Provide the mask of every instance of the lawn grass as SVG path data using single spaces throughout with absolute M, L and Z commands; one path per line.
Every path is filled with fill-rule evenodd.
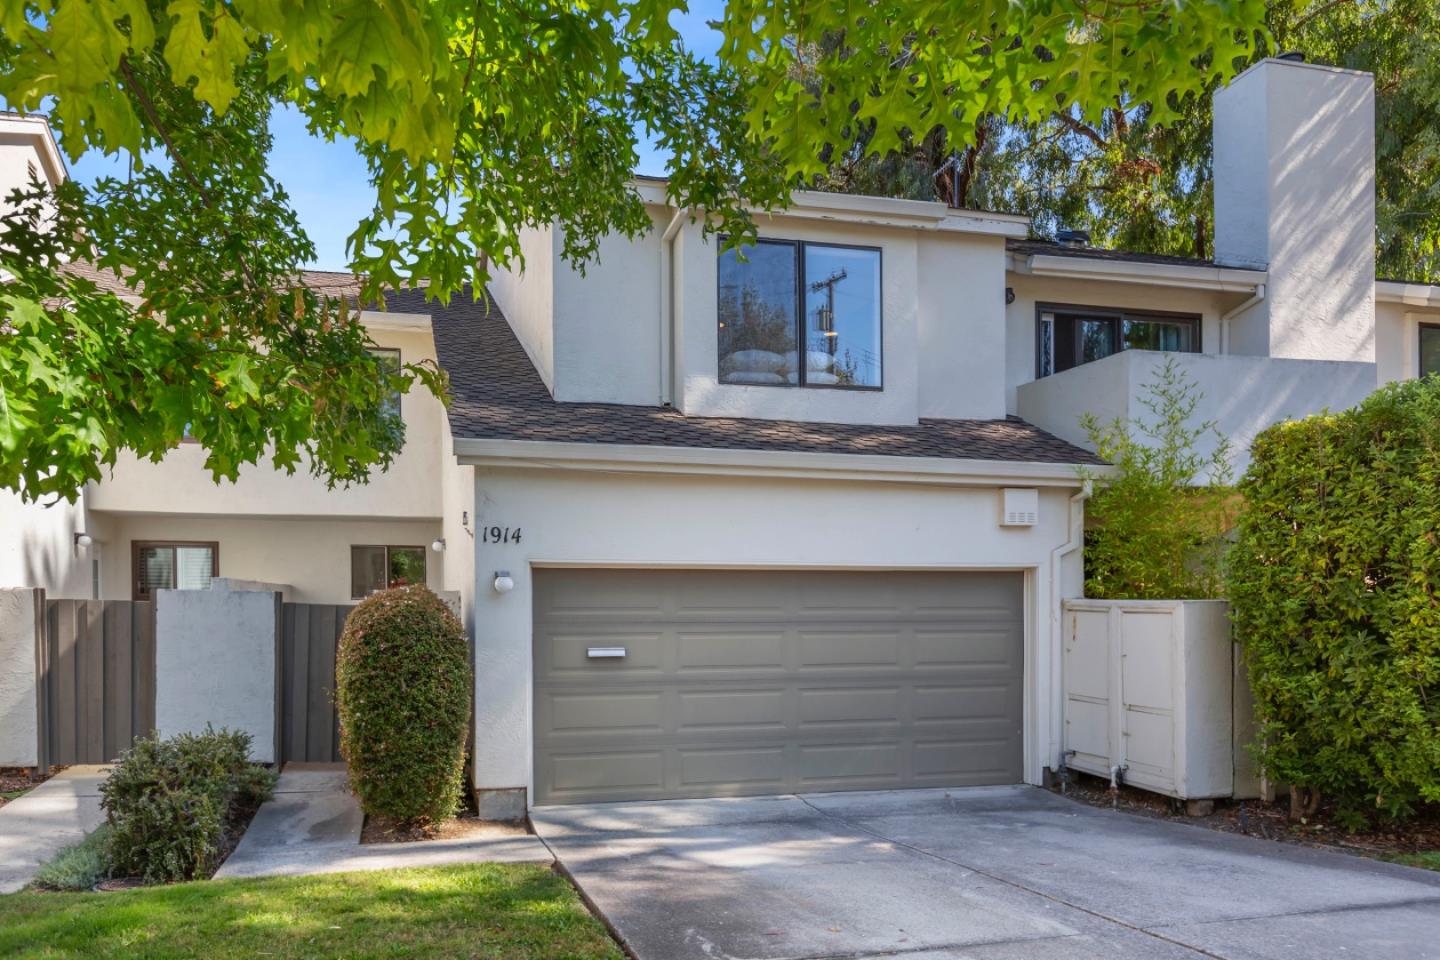
M 68 894 L 27 892 L 0 897 L 0 958 L 121 958 L 141 960 L 252 958 L 483 958 L 487 960 L 623 960 L 622 953 L 564 879 L 545 867 L 532 865 L 479 864 L 450 867 L 266 879 L 205 881 L 103 893 Z
M 1388 861 L 1414 867 L 1440 871 L 1440 850 L 1429 850 L 1420 852 L 1401 854 L 1394 854 L 1383 857 Z

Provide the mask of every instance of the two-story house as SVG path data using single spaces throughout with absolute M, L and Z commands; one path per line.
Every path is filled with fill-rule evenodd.
M 6 509 L 0 583 L 40 584 L 57 595 L 129 598 L 158 587 L 203 586 L 210 576 L 279 583 L 304 599 L 338 603 L 400 579 L 459 591 L 476 652 L 474 779 L 484 812 L 505 817 L 538 803 L 1039 781 L 1061 751 L 1060 600 L 1080 595 L 1084 492 L 1077 467 L 1096 464 L 1075 427 L 1079 414 L 1131 415 L 1154 363 L 1178 357 L 1207 396 L 1205 410 L 1240 447 L 1268 422 L 1353 403 L 1382 382 L 1440 368 L 1440 287 L 1375 281 L 1373 96 L 1368 75 L 1274 59 L 1251 69 L 1216 98 L 1216 261 L 1154 257 L 1032 239 L 1026 219 L 910 201 L 800 192 L 786 211 L 758 219 L 760 243 L 727 253 L 651 179 L 634 183 L 655 225 L 641 240 L 609 239 L 583 276 L 561 260 L 558 228 L 524 233 L 525 269 L 498 274 L 484 297 L 439 306 L 408 290 L 364 316 L 378 347 L 436 358 L 452 378 L 450 410 L 421 393 L 403 398 L 408 446 L 390 472 L 363 488 L 336 491 L 262 467 L 215 487 L 185 445 L 159 465 L 125 460 L 74 507 Z

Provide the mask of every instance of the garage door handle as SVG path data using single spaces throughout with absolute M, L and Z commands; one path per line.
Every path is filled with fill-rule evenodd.
M 614 647 L 591 647 L 587 648 L 587 657 L 593 659 L 625 658 L 626 654 L 626 648 L 622 646 Z

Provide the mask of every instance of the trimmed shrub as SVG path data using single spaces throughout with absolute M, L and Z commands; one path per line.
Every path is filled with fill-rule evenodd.
M 99 882 L 109 877 L 109 862 L 106 852 L 110 830 L 107 824 L 101 824 L 98 828 L 88 834 L 79 842 L 60 851 L 53 859 L 41 866 L 35 875 L 33 882 L 36 887 L 47 890 L 73 892 L 92 890 Z
M 1255 439 L 1250 467 L 1240 485 L 1245 502 L 1230 563 L 1228 590 L 1239 639 L 1245 650 L 1262 730 L 1256 753 L 1270 777 L 1296 786 L 1293 803 L 1297 814 L 1314 809 L 1323 794 L 1337 800 L 1341 815 L 1354 825 L 1374 814 L 1399 818 L 1420 802 L 1440 802 L 1440 499 L 1440 378 L 1384 386 L 1354 410 L 1275 425 Z
M 463 627 L 442 600 L 424 586 L 407 586 L 376 593 L 359 603 L 348 616 L 337 653 L 336 699 L 341 731 L 341 750 L 348 764 L 351 784 L 365 812 L 409 823 L 427 823 L 453 816 L 462 798 L 462 778 L 472 690 L 468 646 Z
M 1194 423 L 1194 415 L 1202 395 L 1173 358 L 1166 358 L 1139 399 L 1149 417 L 1102 422 L 1088 413 L 1079 420 L 1097 454 L 1114 466 L 1114 473 L 1099 484 L 1086 509 L 1085 596 L 1100 599 L 1208 599 L 1222 596 L 1222 564 L 1235 509 L 1228 458 L 1230 447 L 1212 422 Z
M 110 829 L 106 850 L 113 874 L 140 877 L 149 882 L 169 882 L 207 876 L 218 866 L 228 822 L 240 809 L 257 805 L 272 795 L 277 775 L 248 761 L 252 737 L 244 732 L 208 729 L 204 734 L 183 734 L 162 740 L 155 736 L 135 740 L 99 789 Z

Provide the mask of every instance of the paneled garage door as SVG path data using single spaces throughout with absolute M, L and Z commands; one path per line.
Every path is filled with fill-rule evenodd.
M 535 790 L 538 803 L 1015 783 L 1022 780 L 1023 578 L 1019 573 L 974 573 L 591 570 L 536 570 L 534 625 Z

